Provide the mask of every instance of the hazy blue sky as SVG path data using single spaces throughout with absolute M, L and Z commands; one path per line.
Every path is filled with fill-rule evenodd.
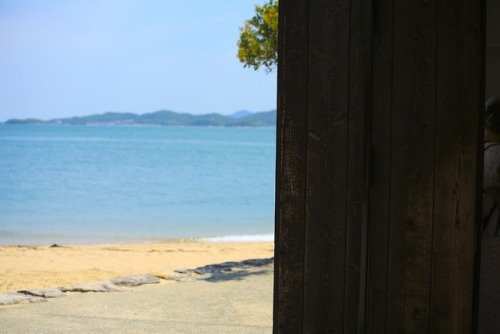
M 228 114 L 243 109 L 254 111 L 266 111 L 276 108 L 276 73 L 268 74 L 243 67 L 236 56 L 239 27 L 254 14 L 254 4 L 263 4 L 263 0 L 25 0 L 0 0 L 0 122 L 12 118 L 39 118 L 44 119 L 92 114 L 113 111 L 143 113 L 162 109 L 199 114 L 214 112 Z

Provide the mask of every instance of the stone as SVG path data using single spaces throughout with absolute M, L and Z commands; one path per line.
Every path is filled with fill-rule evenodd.
M 114 285 L 133 287 L 145 284 L 156 284 L 160 282 L 159 278 L 155 276 L 149 275 L 133 275 L 129 276 L 113 278 L 111 281 Z
M 242 261 L 241 260 L 241 264 L 246 265 L 253 266 L 257 267 L 262 266 L 272 265 L 274 262 L 274 258 L 270 257 L 272 258 L 258 259 L 250 259 Z
M 180 269 L 169 275 L 169 279 L 180 281 L 205 280 L 214 281 L 241 279 L 247 276 L 251 275 L 268 273 L 273 271 L 274 258 L 266 258 L 264 259 L 251 259 L 238 262 L 231 261 L 222 263 L 208 265 L 192 269 Z
M 4 294 L 0 294 L 0 305 L 10 305 L 19 304 L 30 303 L 47 302 L 47 299 L 24 294 L 20 293 L 8 293 Z
M 168 279 L 182 282 L 200 280 L 206 280 L 210 278 L 212 276 L 208 273 L 201 273 L 196 271 L 196 269 L 189 269 L 185 270 L 181 270 L 180 272 L 176 270 L 165 275 L 166 279 Z
M 33 296 L 45 298 L 57 298 L 64 297 L 65 295 L 60 289 L 56 288 L 49 288 L 45 289 L 40 289 L 22 290 L 17 292 L 20 293 Z
M 96 281 L 94 282 L 79 283 L 59 288 L 64 292 L 115 292 L 124 291 L 124 289 L 116 285 L 109 281 Z

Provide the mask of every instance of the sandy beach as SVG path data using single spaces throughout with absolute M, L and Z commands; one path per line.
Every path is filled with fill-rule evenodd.
M 136 244 L 90 245 L 26 246 L 0 246 L 0 293 L 13 292 L 21 290 L 57 287 L 70 284 L 110 279 L 116 277 L 137 274 L 143 275 L 147 274 L 160 275 L 165 274 L 177 269 L 194 268 L 204 265 L 229 261 L 239 261 L 255 258 L 268 258 L 273 256 L 274 245 L 270 242 L 215 243 L 186 240 L 169 240 L 164 242 Z
M 257 271 L 252 274 L 231 276 L 217 281 L 198 280 L 178 281 L 164 279 L 158 284 L 150 284 L 109 293 L 69 293 L 63 298 L 54 298 L 42 303 L 10 305 L 0 307 L 0 332 L 11 333 L 194 333 L 268 333 L 272 331 L 273 274 L 270 270 Z M 191 269 L 209 264 L 272 257 L 274 245 L 270 242 L 224 243 L 214 243 L 185 240 L 170 240 L 165 242 L 136 244 L 32 246 L 0 246 L 0 294 L 30 289 L 59 287 L 70 284 L 108 280 L 120 276 L 153 274 L 162 277 L 177 269 Z

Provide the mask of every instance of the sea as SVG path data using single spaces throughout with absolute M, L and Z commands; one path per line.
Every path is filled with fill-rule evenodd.
M 104 244 L 109 243 L 158 241 L 170 239 L 198 239 L 215 242 L 234 241 L 273 241 L 274 221 L 276 128 L 216 127 L 23 125 L 2 125 L 0 127 L 0 245 Z

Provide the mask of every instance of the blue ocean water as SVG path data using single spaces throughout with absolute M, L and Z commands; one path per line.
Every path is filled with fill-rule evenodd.
M 275 128 L 164 127 L 142 126 L 59 126 L 0 125 L 0 244 L 102 243 L 177 238 L 265 239 L 271 239 L 274 228 Z

